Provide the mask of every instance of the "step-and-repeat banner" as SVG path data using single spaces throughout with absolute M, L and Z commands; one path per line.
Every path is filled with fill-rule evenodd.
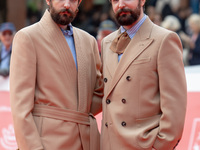
M 200 150 L 200 67 L 198 66 L 196 67 L 185 67 L 188 90 L 188 96 L 187 109 L 185 125 L 182 139 L 177 147 L 177 150 Z M 12 120 L 11 113 L 10 103 L 9 98 L 9 78 L 4 78 L 0 76 L 0 150 L 15 150 L 17 147 Z M 99 130 L 101 130 L 101 112 L 100 114 L 96 116 L 98 123 Z
M 9 78 L 4 78 L 0 76 L 0 150 L 16 150 L 17 148 L 16 140 L 15 138 L 14 131 L 11 114 L 11 111 L 9 97 Z

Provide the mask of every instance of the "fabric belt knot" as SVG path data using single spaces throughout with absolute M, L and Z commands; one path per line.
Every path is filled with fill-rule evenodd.
M 115 38 L 111 44 L 110 49 L 114 52 L 118 54 L 120 54 L 124 53 L 125 50 L 127 46 L 131 40 L 128 34 L 126 33 L 128 32 L 124 32 L 121 34 L 116 38 Z

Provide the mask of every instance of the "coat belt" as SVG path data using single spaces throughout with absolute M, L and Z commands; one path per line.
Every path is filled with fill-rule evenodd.
M 32 112 L 34 116 L 38 116 L 45 117 L 62 120 L 72 122 L 77 123 L 80 125 L 86 125 L 90 126 L 90 150 L 99 150 L 100 148 L 100 137 L 95 117 L 90 112 L 90 114 L 77 111 L 69 109 L 60 108 L 46 105 L 36 104 L 34 106 L 33 112 Z M 81 140 L 83 144 L 83 149 L 86 150 L 84 147 L 85 147 L 84 141 L 88 140 L 86 139 L 81 139 Z M 81 137 L 85 137 L 84 134 L 85 133 L 83 130 L 82 134 L 80 131 Z

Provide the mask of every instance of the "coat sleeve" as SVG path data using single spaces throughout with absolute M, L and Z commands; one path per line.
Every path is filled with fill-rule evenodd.
M 96 82 L 94 91 L 93 96 L 91 109 L 91 113 L 94 115 L 95 115 L 101 112 L 102 110 L 102 103 L 103 93 L 103 89 L 104 85 L 103 85 L 102 68 L 102 64 L 100 58 L 99 52 L 96 40 L 93 41 L 95 41 L 94 44 L 94 48 L 93 46 L 94 51 L 94 55 L 96 64 L 95 67 L 96 65 Z
M 34 44 L 31 39 L 27 32 L 19 31 L 15 36 L 13 43 L 13 49 L 11 58 L 10 75 L 10 100 L 12 113 L 15 132 L 17 142 L 19 149 L 26 150 L 30 150 L 43 149 L 43 148 L 37 128 L 32 115 L 32 110 L 34 106 L 35 85 L 36 83 L 36 54 Z
M 177 35 L 177 34 L 170 32 L 170 34 L 166 35 L 162 42 L 160 46 L 157 62 L 158 68 L 159 83 L 160 93 L 160 105 L 162 114 L 159 125 L 159 132 L 155 141 L 153 147 L 158 150 L 166 150 L 173 149 L 178 143 L 181 138 L 183 130 L 185 118 L 186 111 L 187 93 L 186 82 L 183 62 L 182 57 L 182 48 L 181 43 Z

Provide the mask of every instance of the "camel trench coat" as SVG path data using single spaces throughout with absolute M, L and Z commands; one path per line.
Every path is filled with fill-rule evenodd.
M 52 19 L 49 12 L 46 10 L 45 14 L 39 22 L 21 30 L 15 35 L 13 46 L 13 51 L 11 59 L 10 92 L 10 99 L 16 137 L 17 143 L 20 150 L 68 150 L 90 150 L 99 149 L 99 134 L 94 116 L 101 111 L 101 101 L 103 86 L 102 86 L 100 69 L 101 65 L 96 40 L 87 33 L 77 28 L 73 27 L 73 34 L 75 45 L 78 67 L 76 67 L 71 51 L 61 30 L 58 26 Z
M 184 67 L 182 59 L 182 46 L 179 37 L 174 33 L 158 26 L 152 23 L 148 17 L 147 18 L 130 42 L 120 60 L 118 63 L 118 54 L 110 50 L 110 46 L 112 42 L 120 33 L 120 29 L 104 38 L 102 42 L 102 53 L 103 75 L 105 84 L 104 89 L 104 97 L 102 102 L 103 106 L 103 116 L 101 138 L 101 150 L 152 150 L 153 147 L 157 150 L 170 150 L 174 149 L 180 140 L 182 135 L 186 110 L 187 91 Z

